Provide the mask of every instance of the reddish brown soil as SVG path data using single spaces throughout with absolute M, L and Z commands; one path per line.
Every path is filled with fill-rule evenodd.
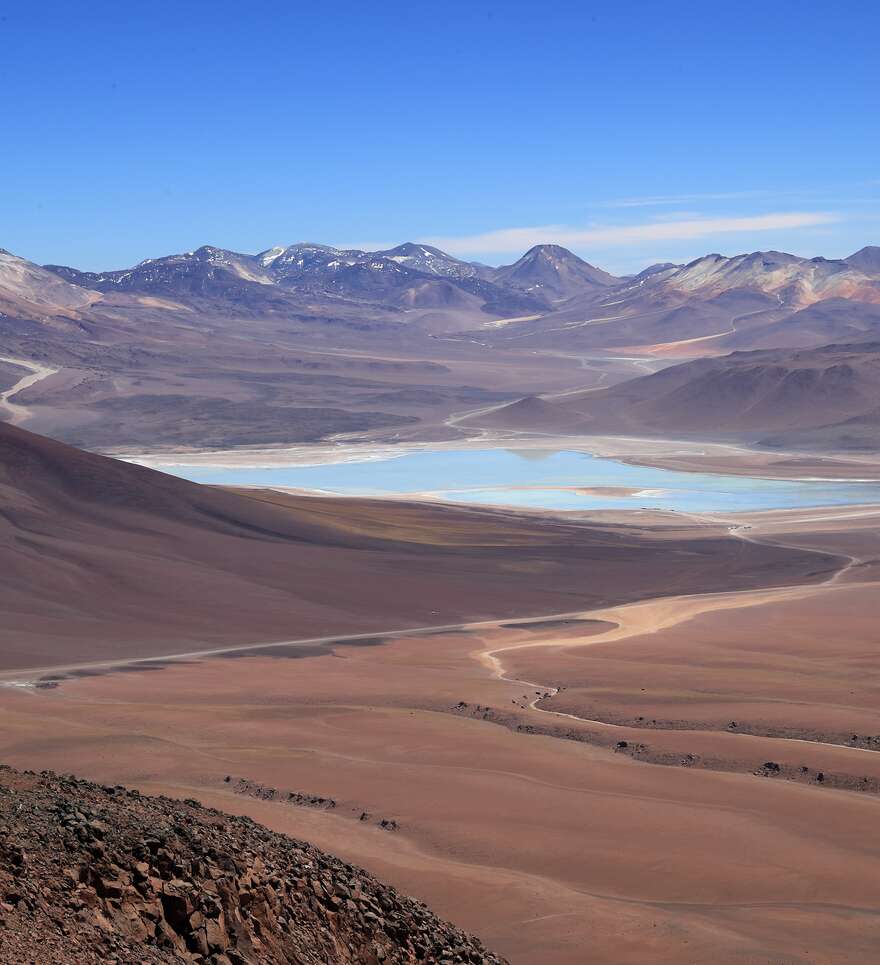
M 880 754 L 837 740 L 839 733 L 879 734 L 871 626 L 879 614 L 871 564 L 854 566 L 835 584 L 652 601 L 585 612 L 583 624 L 570 620 L 392 640 L 375 647 L 337 647 L 334 654 L 293 659 L 284 651 L 172 665 L 148 675 L 123 672 L 62 682 L 55 689 L 0 693 L 0 759 L 73 769 L 100 780 L 124 780 L 147 790 L 190 796 L 305 837 L 420 897 L 517 963 L 581 963 L 587 948 L 598 963 L 760 962 L 835 963 L 869 960 L 880 937 L 879 854 L 872 844 L 880 807 Z M 791 513 L 764 518 L 760 537 L 867 557 L 877 538 L 867 516 L 798 525 Z M 510 676 L 522 676 L 534 685 L 497 678 L 489 652 Z M 548 714 L 555 707 L 589 718 L 583 721 Z M 557 698 L 538 699 L 553 684 L 566 687 Z M 312 798 L 333 799 L 333 808 L 311 806 Z

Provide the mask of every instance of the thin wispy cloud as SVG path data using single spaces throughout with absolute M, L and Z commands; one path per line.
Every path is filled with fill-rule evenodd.
M 880 184 L 880 179 L 871 179 L 863 181 L 831 183 L 819 186 L 802 186 L 787 189 L 773 188 L 750 189 L 725 192 L 698 192 L 663 195 L 640 196 L 592 202 L 592 207 L 607 208 L 634 208 L 677 205 L 688 205 L 694 203 L 709 201 L 739 201 L 750 199 L 786 198 L 790 201 L 797 198 L 812 198 L 815 204 L 817 198 L 824 198 L 823 204 L 835 203 L 832 199 L 837 196 L 867 188 L 872 189 Z M 853 196 L 849 200 L 855 203 L 870 199 Z
M 748 191 L 717 193 L 700 193 L 663 196 L 654 196 L 618 199 L 601 202 L 596 206 L 614 208 L 633 208 L 685 204 L 690 204 L 694 202 L 732 200 L 739 200 L 750 198 L 766 197 L 769 192 L 756 190 Z
M 490 253 L 521 252 L 535 245 L 556 243 L 564 246 L 605 247 L 660 241 L 677 241 L 697 239 L 721 234 L 763 232 L 806 228 L 832 224 L 841 220 L 839 215 L 828 212 L 786 212 L 734 217 L 696 218 L 629 225 L 580 228 L 564 225 L 551 225 L 507 228 L 466 236 L 427 237 L 419 240 L 456 254 L 472 256 Z

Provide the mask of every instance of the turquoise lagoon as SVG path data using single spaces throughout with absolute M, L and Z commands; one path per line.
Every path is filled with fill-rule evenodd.
M 693 512 L 734 512 L 880 502 L 880 482 L 782 480 L 674 471 L 633 465 L 572 450 L 538 450 L 470 449 L 466 450 L 413 450 L 395 457 L 370 460 L 267 468 L 197 467 L 162 465 L 157 468 L 200 483 L 260 487 L 289 487 L 348 495 L 379 496 L 429 493 L 446 501 L 560 510 L 617 509 L 647 508 Z M 619 487 L 638 491 L 634 495 L 590 494 L 574 491 L 569 487 Z

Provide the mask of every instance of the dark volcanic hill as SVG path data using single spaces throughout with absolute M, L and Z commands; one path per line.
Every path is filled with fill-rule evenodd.
M 492 276 L 492 280 L 499 284 L 542 298 L 551 303 L 563 300 L 586 291 L 593 291 L 598 288 L 608 288 L 621 280 L 587 263 L 562 246 L 545 244 L 533 247 L 514 264 L 497 269 Z
M 623 432 L 632 435 L 662 435 L 670 437 L 743 438 L 783 447 L 788 442 L 824 449 L 876 448 L 880 425 L 880 341 L 797 350 L 786 349 L 744 352 L 687 362 L 603 390 L 570 395 L 556 400 L 523 401 L 491 412 L 482 421 L 510 429 L 522 422 L 523 428 L 582 433 Z
M 250 820 L 201 807 L 196 801 L 179 802 L 45 772 L 22 773 L 0 766 L 0 961 L 46 965 L 86 965 L 199 962 L 214 965 L 366 965 L 438 962 L 502 965 L 503 960 L 487 951 L 481 943 L 363 871 L 305 843 L 271 831 Z

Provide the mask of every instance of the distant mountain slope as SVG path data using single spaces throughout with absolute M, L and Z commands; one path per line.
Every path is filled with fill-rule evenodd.
M 467 278 L 482 278 L 489 281 L 493 270 L 487 267 L 459 260 L 432 246 L 407 242 L 391 249 L 375 252 L 378 256 L 391 260 L 426 274 L 458 279 Z
M 507 428 L 522 428 L 583 433 L 623 432 L 632 435 L 664 435 L 669 437 L 734 438 L 775 441 L 813 439 L 824 448 L 834 447 L 848 431 L 851 440 L 840 448 L 855 448 L 857 436 L 867 448 L 874 448 L 880 431 L 880 342 L 792 350 L 788 349 L 742 352 L 680 364 L 606 389 L 533 402 L 522 401 L 492 412 L 480 422 Z
M 145 260 L 132 268 L 101 273 L 83 272 L 62 266 L 46 265 L 46 269 L 59 275 L 72 283 L 104 292 L 118 291 L 178 294 L 221 294 L 231 295 L 250 284 L 273 285 L 273 280 L 253 257 L 209 246 L 204 246 L 192 252 Z
M 77 313 L 99 300 L 101 296 L 95 291 L 59 277 L 52 271 L 41 267 L 0 248 L 0 313 L 14 316 L 37 317 L 60 315 L 76 317 Z
M 846 263 L 857 270 L 862 272 L 867 275 L 874 277 L 880 277 L 880 246 L 866 246 L 844 259 Z
M 550 302 L 562 300 L 584 292 L 613 286 L 619 279 L 589 264 L 561 246 L 544 244 L 533 247 L 515 263 L 497 269 L 491 277 L 494 282 L 545 299 Z
M 880 406 L 856 416 L 826 425 L 783 431 L 765 436 L 758 440 L 758 445 L 767 448 L 813 452 L 880 452 Z
M 722 346 L 729 349 L 746 348 L 793 348 L 817 346 L 835 342 L 842 343 L 880 340 L 880 304 L 843 298 L 829 298 L 784 315 L 776 320 L 754 326 L 732 334 L 722 341 Z
M 658 276 L 669 276 L 683 267 L 682 265 L 669 262 L 664 262 L 651 265 L 623 281 L 632 281 L 642 283 L 651 277 L 655 282 Z
M 752 289 L 776 296 L 783 303 L 801 306 L 832 297 L 851 297 L 880 303 L 880 285 L 846 262 L 817 258 L 807 259 L 776 251 L 760 251 L 729 258 L 715 254 L 698 259 L 663 280 L 663 284 L 670 289 L 707 296 L 734 289 Z

